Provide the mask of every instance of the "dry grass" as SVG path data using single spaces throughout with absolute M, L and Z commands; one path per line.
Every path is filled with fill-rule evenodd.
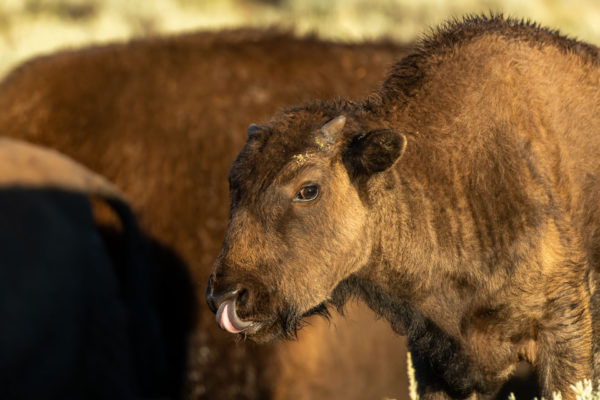
M 359 40 L 386 37 L 405 42 L 413 40 L 429 26 L 436 25 L 448 18 L 465 14 L 498 11 L 511 15 L 533 19 L 547 25 L 559 28 L 568 34 L 596 43 L 600 43 L 600 3 L 594 0 L 453 0 L 330 0 L 326 2 L 319 0 L 159 0 L 150 2 L 138 0 L 1 0 L 0 8 L 0 74 L 23 60 L 36 54 L 50 52 L 58 48 L 80 46 L 85 44 L 119 40 L 147 35 L 203 29 L 220 29 L 226 27 L 253 26 L 278 26 L 295 30 L 299 35 L 313 32 L 324 38 L 338 40 Z
M 415 376 L 415 372 L 412 361 L 411 353 L 407 351 L 407 367 L 408 381 L 409 387 L 408 385 L 409 398 L 412 400 L 419 400 L 419 396 L 417 391 L 418 385 L 417 387 L 417 382 Z

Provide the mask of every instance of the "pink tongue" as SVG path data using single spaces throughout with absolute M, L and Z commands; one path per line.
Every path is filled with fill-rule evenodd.
M 223 309 L 221 313 L 220 318 L 219 324 L 222 328 L 231 333 L 239 333 L 242 331 L 240 330 L 235 328 L 233 324 L 230 319 L 229 314 L 231 305 L 232 304 L 228 301 L 223 304 L 220 306 L 224 308 Z

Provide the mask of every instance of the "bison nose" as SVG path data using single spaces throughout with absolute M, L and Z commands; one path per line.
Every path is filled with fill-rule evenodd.
M 209 293 L 209 291 L 208 287 L 206 293 L 205 297 L 207 304 L 210 310 L 214 313 L 216 313 L 217 309 L 218 309 L 216 297 Z
M 229 299 L 236 299 L 240 291 L 238 285 L 228 285 L 230 284 L 223 285 L 217 283 L 217 277 L 213 272 L 209 278 L 207 288 L 206 286 L 205 298 L 208 306 L 210 310 L 214 313 L 216 313 L 220 305 L 224 302 Z
M 214 313 L 216 313 L 219 307 L 223 303 L 228 300 L 234 300 L 237 298 L 240 291 L 238 289 L 223 293 L 219 293 L 215 294 L 212 290 L 210 284 L 206 291 L 206 301 L 210 309 Z

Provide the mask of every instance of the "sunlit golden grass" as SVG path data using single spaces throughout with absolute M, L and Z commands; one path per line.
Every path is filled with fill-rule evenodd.
M 140 0 L 1 0 L 0 5 L 0 75 L 19 62 L 36 54 L 51 52 L 59 48 L 81 46 L 86 44 L 119 40 L 148 35 L 204 29 L 219 29 L 227 27 L 252 26 L 256 27 L 277 26 L 293 30 L 299 34 L 316 33 L 322 38 L 347 41 L 356 41 L 386 37 L 409 43 L 423 32 L 447 19 L 468 13 L 503 12 L 509 15 L 533 19 L 545 25 L 560 28 L 564 33 L 595 43 L 600 43 L 600 4 L 595 0 L 570 1 L 566 0 L 484 0 L 423 0 L 416 2 L 411 0 L 158 0 L 151 2 Z
M 411 353 L 407 351 L 407 364 L 408 384 L 408 388 L 409 398 L 412 400 L 419 400 L 419 396 L 417 390 L 417 382 L 415 376 L 415 371 L 413 366 Z

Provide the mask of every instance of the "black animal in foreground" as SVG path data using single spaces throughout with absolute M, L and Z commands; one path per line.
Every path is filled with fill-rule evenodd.
M 340 307 L 351 297 L 360 297 L 400 334 L 406 334 L 414 358 L 421 395 L 425 399 L 494 394 L 523 359 L 532 364 L 546 399 L 558 390 L 567 400 L 576 398 L 570 385 L 582 379 L 597 377 L 594 333 L 597 329 L 595 279 L 600 267 L 600 74 L 598 49 L 529 23 L 494 16 L 469 18 L 443 26 L 394 66 L 382 86 L 364 100 L 317 101 L 285 110 L 266 123 L 248 127 L 248 140 L 232 166 L 229 177 L 231 206 L 227 232 L 208 284 L 206 298 L 222 329 L 262 343 L 293 335 L 300 320 L 332 305 Z
M 150 294 L 150 275 L 143 245 L 133 216 L 119 191 L 109 182 L 58 153 L 12 139 L 0 138 L 0 326 L 0 397 L 8 399 L 115 399 L 156 398 L 165 394 L 165 379 L 166 369 L 163 344 Z M 103 233 L 94 217 L 92 202 L 108 217 L 111 212 L 116 225 L 108 241 L 108 231 Z

